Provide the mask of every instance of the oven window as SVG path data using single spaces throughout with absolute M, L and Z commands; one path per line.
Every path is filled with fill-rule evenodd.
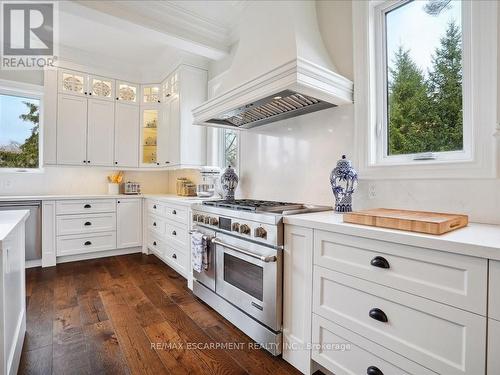
M 263 300 L 263 268 L 256 265 L 226 253 L 224 255 L 224 280 L 228 283 L 261 301 Z

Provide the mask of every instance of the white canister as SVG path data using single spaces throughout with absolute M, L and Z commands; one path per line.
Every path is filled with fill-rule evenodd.
M 118 195 L 119 193 L 119 184 L 117 183 L 108 183 L 108 194 L 113 195 Z

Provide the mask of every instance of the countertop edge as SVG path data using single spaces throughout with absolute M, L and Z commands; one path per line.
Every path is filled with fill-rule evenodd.
M 21 223 L 26 221 L 30 214 L 29 210 L 13 210 L 11 211 L 0 211 L 0 250 L 4 249 L 3 248 L 3 242 L 17 226 Z

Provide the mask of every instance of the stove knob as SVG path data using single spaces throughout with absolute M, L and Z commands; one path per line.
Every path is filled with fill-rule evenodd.
M 218 226 L 218 219 L 214 217 L 211 217 L 209 220 L 209 224 L 214 226 Z
M 251 229 L 248 225 L 244 224 L 243 223 L 240 227 L 239 232 L 240 234 L 244 234 L 249 235 L 251 233 Z
M 267 232 L 263 227 L 259 227 L 255 229 L 254 234 L 255 237 L 266 239 L 267 237 Z
M 209 216 L 205 216 L 204 221 L 205 224 L 209 224 L 210 222 L 210 217 Z
M 198 216 L 200 215 L 196 214 L 193 214 L 192 217 L 192 221 L 194 222 L 198 221 Z
M 235 222 L 236 223 L 232 223 L 232 231 L 237 232 L 239 232 L 240 226 L 240 224 Z

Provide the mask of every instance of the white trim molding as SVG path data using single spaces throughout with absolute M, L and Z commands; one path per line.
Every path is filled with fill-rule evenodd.
M 357 147 L 357 160 L 360 174 L 363 178 L 370 179 L 390 178 L 394 179 L 443 178 L 497 178 L 497 140 L 494 136 L 496 129 L 496 117 L 497 95 L 498 3 L 486 1 L 466 2 L 464 6 L 463 40 L 464 44 L 464 75 L 470 78 L 464 80 L 464 146 L 469 141 L 470 147 L 465 147 L 465 152 L 455 155 L 456 159 L 448 158 L 429 160 L 396 161 L 391 163 L 381 163 L 380 150 L 376 143 L 377 125 L 381 117 L 377 109 L 377 99 L 380 95 L 380 83 L 376 69 L 381 69 L 376 46 L 377 41 L 375 31 L 377 24 L 376 10 L 385 3 L 394 5 L 394 1 L 388 2 L 373 0 L 353 2 L 354 71 L 355 91 L 354 95 L 355 107 L 355 140 Z

